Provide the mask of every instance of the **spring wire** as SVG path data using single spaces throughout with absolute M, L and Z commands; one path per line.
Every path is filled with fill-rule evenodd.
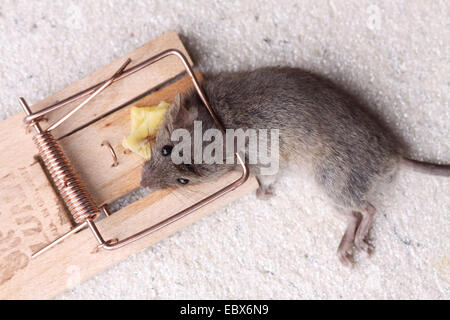
M 100 214 L 100 210 L 94 202 L 86 189 L 77 176 L 71 165 L 51 132 L 69 118 L 110 85 L 122 74 L 127 65 L 132 61 L 129 57 L 110 79 L 98 85 L 96 89 L 85 99 L 68 113 L 52 124 L 43 132 L 37 121 L 31 121 L 28 126 L 34 126 L 37 134 L 32 138 L 37 147 L 42 160 L 52 178 L 54 183 L 70 212 L 75 222 L 79 224 L 89 220 L 94 221 Z M 24 99 L 20 98 L 21 105 L 28 116 L 32 114 Z
M 64 154 L 61 148 L 49 130 L 33 136 L 33 140 L 37 147 L 42 160 L 53 180 L 55 185 L 69 210 L 75 222 L 80 223 L 84 222 L 88 219 L 93 220 L 100 215 L 100 210 L 91 198 L 86 189 L 77 176 L 70 163 Z

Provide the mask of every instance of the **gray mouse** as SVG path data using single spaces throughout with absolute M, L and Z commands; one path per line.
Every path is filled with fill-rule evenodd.
M 367 239 L 376 209 L 368 200 L 381 181 L 389 181 L 399 166 L 403 164 L 430 174 L 450 176 L 450 165 L 441 165 L 422 162 L 406 158 L 400 142 L 354 97 L 329 80 L 302 69 L 283 67 L 268 67 L 249 72 L 225 73 L 204 81 L 201 87 L 224 128 L 243 129 L 256 128 L 279 129 L 279 165 L 280 171 L 292 164 L 310 169 L 311 175 L 323 190 L 337 210 L 348 216 L 348 225 L 337 250 L 340 261 L 350 267 L 353 263 L 353 248 L 371 254 L 373 247 Z M 194 90 L 183 95 L 177 94 L 169 109 L 157 134 L 155 142 L 151 147 L 152 157 L 144 166 L 140 186 L 156 189 L 208 181 L 237 168 L 237 164 L 173 163 L 170 155 L 174 146 L 171 136 L 174 130 L 183 128 L 192 133 L 194 129 L 194 121 L 201 121 L 203 131 L 217 126 Z M 261 165 L 257 163 L 249 165 L 251 173 L 255 175 L 260 185 L 256 194 L 263 199 L 273 195 L 273 185 L 280 173 L 261 175 Z

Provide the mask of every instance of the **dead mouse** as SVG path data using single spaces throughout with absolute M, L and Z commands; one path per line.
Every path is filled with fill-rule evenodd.
M 225 128 L 246 130 L 252 128 L 279 129 L 279 165 L 280 171 L 291 164 L 309 168 L 313 177 L 337 209 L 348 216 L 348 226 L 338 248 L 338 256 L 342 263 L 350 266 L 353 262 L 353 248 L 370 253 L 373 249 L 367 240 L 376 209 L 368 200 L 378 183 L 392 177 L 399 165 L 405 164 L 430 174 L 450 176 L 450 165 L 431 164 L 405 158 L 401 146 L 391 133 L 366 112 L 357 100 L 328 80 L 301 69 L 272 67 L 248 72 L 222 74 L 203 82 L 202 86 L 210 104 Z M 157 189 L 207 181 L 236 168 L 237 165 L 225 164 L 188 163 L 174 164 L 170 155 L 176 145 L 170 138 L 175 129 L 184 128 L 193 135 L 195 121 L 202 121 L 202 132 L 217 126 L 194 90 L 182 96 L 178 94 L 167 112 L 152 148 L 152 159 L 144 164 L 141 183 L 143 187 Z M 273 194 L 272 186 L 279 174 L 261 174 L 261 164 L 250 164 L 250 171 L 257 176 L 260 186 L 256 194 L 263 199 Z

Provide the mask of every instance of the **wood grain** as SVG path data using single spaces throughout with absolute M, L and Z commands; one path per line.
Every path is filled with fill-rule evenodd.
M 257 187 L 257 181 L 252 178 L 237 189 L 184 218 L 134 243 L 120 249 L 112 251 L 96 250 L 96 243 L 90 231 L 86 229 L 76 234 L 40 257 L 31 261 L 26 267 L 16 271 L 15 276 L 0 286 L 0 299 L 44 299 L 51 298 L 110 266 L 115 264 L 129 256 L 138 252 L 159 240 L 168 236 L 194 222 L 209 213 L 253 190 Z M 174 214 L 183 208 L 198 201 L 213 190 L 217 190 L 240 176 L 236 171 L 215 182 L 191 187 L 184 190 L 162 190 L 154 193 L 128 206 L 109 217 L 98 222 L 99 229 L 104 233 L 106 238 L 123 238 L 137 232 L 145 226 L 150 226 Z
M 26 134 L 23 122 L 24 113 L 20 113 L 0 122 L 0 134 L 1 138 L 0 146 L 0 291 L 3 284 L 14 278 L 16 272 L 27 267 L 30 262 L 31 253 L 58 236 L 70 230 L 72 224 L 62 202 L 53 189 L 40 165 L 35 158 L 36 148 L 32 141 L 32 134 Z M 65 133 L 81 126 L 98 116 L 105 113 L 126 102 L 131 100 L 153 88 L 165 83 L 184 70 L 179 61 L 168 58 L 113 85 L 91 102 L 89 106 L 71 119 L 66 126 L 55 132 L 56 135 Z M 58 101 L 109 77 L 127 57 L 131 57 L 134 63 L 138 63 L 166 49 L 176 48 L 188 55 L 177 34 L 173 31 L 165 34 L 160 37 L 79 81 L 32 106 L 33 110 L 39 110 L 51 103 Z M 135 181 L 124 185 L 134 186 L 138 184 L 136 169 L 135 174 L 125 175 L 130 180 Z M 94 166 L 100 162 L 93 156 L 87 166 Z M 92 145 L 86 145 L 87 149 L 98 152 L 100 148 Z M 49 121 L 58 117 L 56 113 L 49 116 Z M 70 142 L 64 145 L 70 150 Z M 72 162 L 76 164 L 77 158 L 73 157 Z M 81 151 L 86 153 L 86 148 Z
M 189 77 L 185 77 L 177 81 L 105 117 L 93 124 L 67 137 L 60 140 L 60 144 L 68 157 L 77 173 L 88 189 L 96 203 L 100 205 L 111 201 L 139 187 L 140 174 L 143 163 L 142 158 L 132 153 L 125 154 L 122 145 L 123 138 L 129 134 L 130 126 L 130 109 L 132 105 L 141 106 L 157 105 L 161 101 L 171 102 L 177 92 L 184 92 L 193 86 Z M 108 141 L 114 149 L 118 157 L 119 165 L 115 167 L 111 167 L 113 160 L 108 149 L 100 146 L 104 139 Z M 197 77 L 202 80 L 201 73 L 196 73 Z
M 72 131 L 118 107 L 128 102 L 138 96 L 181 74 L 185 70 L 181 62 L 175 56 L 170 56 L 139 71 L 134 74 L 114 83 L 93 100 L 85 107 L 66 122 L 52 132 L 56 138 L 60 137 Z M 167 49 L 174 48 L 180 50 L 188 59 L 192 66 L 192 61 L 178 36 L 175 31 L 170 31 L 156 39 L 122 57 L 84 78 L 63 89 L 49 97 L 42 100 L 36 103 L 31 106 L 32 111 L 34 112 L 61 100 L 111 77 L 126 60 L 128 58 L 133 59 L 127 68 L 131 67 Z M 70 110 L 82 100 L 67 105 L 60 109 L 48 115 L 48 119 L 50 123 L 59 118 Z
M 165 237 L 190 224 L 207 214 L 243 195 L 256 189 L 257 183 L 253 177 L 241 187 L 190 215 L 129 246 L 113 251 L 94 251 L 96 243 L 89 229 L 81 231 L 38 258 L 31 260 L 31 253 L 72 227 L 64 207 L 48 180 L 40 164 L 35 158 L 36 150 L 29 135 L 25 135 L 22 121 L 23 115 L 19 114 L 0 123 L 0 134 L 3 139 L 0 145 L 0 250 L 0 299 L 41 299 L 50 298 Z M 75 169 L 99 205 L 111 201 L 136 188 L 139 183 L 142 160 L 134 154 L 124 154 L 121 142 L 129 129 L 129 106 L 110 114 L 59 141 Z M 196 202 L 237 178 L 239 174 L 235 172 L 225 176 L 215 182 L 173 190 L 169 189 L 158 191 L 120 210 L 108 218 L 98 222 L 98 226 L 106 238 L 123 238 L 143 228 L 157 223 Z M 107 112 L 145 92 L 155 84 L 165 82 L 173 77 L 177 70 L 169 61 L 168 66 L 162 64 L 148 74 L 147 85 L 139 86 L 146 79 L 136 78 L 125 87 L 119 86 L 108 88 L 109 94 L 102 95 L 102 99 L 92 101 L 90 117 L 96 117 Z M 162 100 L 170 102 L 177 92 L 183 92 L 191 87 L 190 79 L 185 77 L 133 103 L 138 106 L 158 104 Z M 33 108 L 39 108 L 100 80 L 122 62 L 122 57 L 112 64 L 39 103 L 35 104 Z M 173 47 L 185 51 L 175 33 L 169 33 L 154 42 L 127 55 L 143 60 L 162 50 Z M 100 145 L 103 140 L 109 140 L 119 157 L 119 166 L 111 168 L 112 160 L 108 150 Z M 88 117 L 81 116 L 60 130 L 59 134 L 73 130 L 89 121 Z M 127 87 L 138 86 L 135 91 Z

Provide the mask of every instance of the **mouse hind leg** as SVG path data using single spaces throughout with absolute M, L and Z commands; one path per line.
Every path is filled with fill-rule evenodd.
M 359 251 L 364 251 L 370 254 L 373 250 L 373 246 L 368 243 L 368 235 L 373 222 L 374 215 L 376 210 L 366 199 L 371 189 L 374 174 L 368 174 L 367 170 L 361 170 L 357 167 L 337 163 L 336 161 L 323 161 L 317 164 L 316 169 L 316 179 L 319 184 L 324 190 L 336 207 L 340 208 L 348 217 L 348 225 L 343 237 L 338 248 L 338 257 L 344 265 L 348 265 L 352 263 L 353 259 L 353 249 L 355 248 Z
M 342 238 L 337 251 L 338 257 L 342 264 L 346 266 L 350 267 L 354 264 L 353 254 L 353 250 L 355 238 L 358 229 L 362 219 L 361 213 L 356 211 L 352 211 L 348 216 L 348 221 L 346 230 Z
M 373 246 L 368 241 L 369 232 L 373 222 L 373 218 L 376 210 L 374 206 L 369 203 L 367 203 L 365 207 L 358 211 L 351 211 L 351 213 L 347 215 L 348 219 L 347 227 L 339 245 L 337 252 L 339 259 L 345 266 L 350 266 L 354 263 L 353 256 L 353 249 L 355 248 L 359 251 L 364 251 L 370 255 L 373 251 Z
M 371 204 L 367 202 L 367 203 L 363 210 L 361 210 L 362 218 L 361 223 L 360 223 L 356 232 L 354 243 L 356 248 L 360 251 L 364 251 L 370 255 L 373 252 L 374 248 L 372 244 L 368 242 L 369 240 L 369 232 L 371 228 L 373 223 L 373 219 L 376 211 L 375 207 Z

